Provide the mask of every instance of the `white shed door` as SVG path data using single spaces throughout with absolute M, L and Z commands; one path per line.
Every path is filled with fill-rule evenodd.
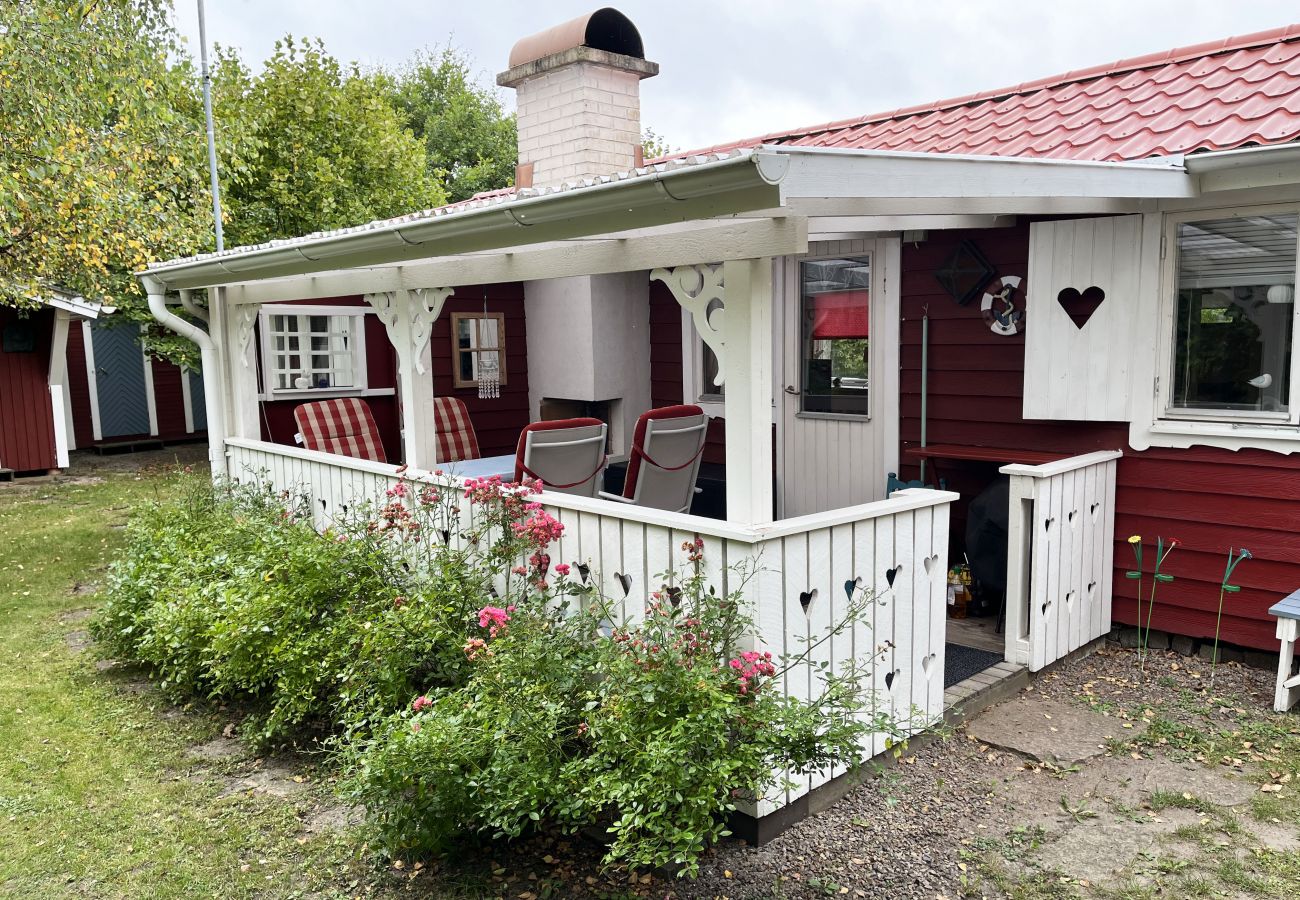
M 778 513 L 785 519 L 885 498 L 887 472 L 896 470 L 898 449 L 899 245 L 897 238 L 813 243 L 807 256 L 785 258 L 778 273 L 778 374 Z

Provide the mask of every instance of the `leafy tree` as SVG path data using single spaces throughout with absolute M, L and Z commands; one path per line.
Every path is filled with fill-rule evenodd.
M 168 23 L 168 0 L 7 0 L 0 15 L 0 304 L 29 308 L 53 284 L 95 300 L 110 300 L 142 317 L 139 288 L 130 274 L 155 259 L 198 251 L 211 221 L 195 198 L 205 196 L 202 133 L 194 131 L 194 73 L 187 63 L 169 64 L 168 56 L 178 52 L 176 36 Z
M 446 192 L 427 167 L 423 145 L 407 129 L 389 100 L 389 82 L 384 76 L 364 73 L 354 66 L 347 70 L 326 52 L 321 41 L 298 42 L 288 36 L 277 43 L 274 54 L 256 76 L 231 50 L 220 50 L 214 73 L 214 106 L 219 128 L 219 147 L 227 242 L 234 246 L 348 226 L 444 203 Z
M 656 159 L 677 152 L 681 149 L 670 146 L 666 138 L 647 126 L 643 132 L 642 148 L 644 160 Z
M 466 56 L 450 47 L 418 55 L 409 66 L 390 78 L 392 100 L 413 133 L 424 143 L 429 169 L 442 183 L 450 201 L 464 200 L 479 192 L 512 185 L 517 156 L 515 115 L 505 112 L 496 89 L 477 83 Z

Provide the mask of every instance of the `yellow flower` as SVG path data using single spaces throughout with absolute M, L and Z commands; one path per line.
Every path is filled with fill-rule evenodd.
M 1136 544 L 1140 543 L 1142 539 L 1140 535 L 1133 535 L 1128 538 L 1128 542 L 1131 544 Z

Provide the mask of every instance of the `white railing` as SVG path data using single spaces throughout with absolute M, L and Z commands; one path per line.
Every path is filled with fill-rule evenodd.
M 999 470 L 1010 477 L 1006 634 L 1006 659 L 1037 671 L 1109 631 L 1111 624 L 1116 470 L 1121 451 L 1099 451 L 1041 465 L 1006 465 Z
M 795 655 L 841 620 L 852 595 L 866 590 L 877 598 L 862 622 L 819 644 L 808 661 L 785 672 L 783 689 L 802 700 L 819 696 L 825 675 L 843 672 L 853 661 L 870 666 L 878 703 L 915 734 L 940 719 L 943 711 L 945 616 L 949 505 L 957 494 L 929 490 L 905 490 L 887 500 L 751 527 L 700 517 L 561 494 L 544 493 L 537 498 L 566 528 L 550 552 L 552 563 L 581 564 L 628 620 L 638 619 L 650 594 L 671 583 L 683 561 L 682 543 L 700 538 L 709 582 L 721 595 L 740 591 L 755 616 L 757 648 L 779 655 Z M 277 489 L 309 497 L 319 526 L 363 502 L 378 500 L 400 478 L 394 466 L 257 441 L 229 439 L 226 447 L 232 478 L 262 477 Z M 843 773 L 835 769 L 804 776 L 775 802 L 761 802 L 755 812 L 764 815 Z M 404 478 L 459 488 L 455 476 L 407 471 Z M 874 755 L 886 749 L 883 734 L 863 749 Z M 737 575 L 742 568 L 754 573 L 746 580 Z

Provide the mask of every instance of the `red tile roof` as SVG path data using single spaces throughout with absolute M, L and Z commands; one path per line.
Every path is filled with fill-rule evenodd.
M 1086 160 L 1128 160 L 1201 150 L 1216 150 L 1300 140 L 1300 24 L 1124 60 L 1001 89 L 788 132 L 779 132 L 692 152 L 714 152 L 759 144 L 1007 156 L 1014 155 Z

